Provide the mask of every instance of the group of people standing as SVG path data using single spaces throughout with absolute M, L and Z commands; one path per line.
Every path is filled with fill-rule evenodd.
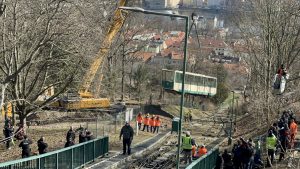
M 275 155 L 279 153 L 279 161 L 283 160 L 288 149 L 293 149 L 294 147 L 295 137 L 297 133 L 297 129 L 298 127 L 296 122 L 296 118 L 293 112 L 291 110 L 287 111 L 284 111 L 280 119 L 276 122 L 272 124 L 268 131 L 266 139 L 266 146 L 267 152 L 266 167 L 271 167 L 275 160 Z M 220 154 L 217 160 L 217 165 L 216 169 L 258 169 L 263 168 L 265 164 L 261 158 L 261 146 L 260 139 L 256 144 L 249 138 L 247 142 L 241 137 L 234 146 L 231 153 L 225 150 L 223 154 Z
M 219 167 L 220 165 L 221 158 L 223 161 L 223 168 L 226 169 L 256 169 L 261 168 L 259 167 L 263 165 L 262 159 L 261 161 L 260 151 L 261 147 L 260 146 L 260 141 L 258 141 L 256 145 L 253 140 L 250 137 L 247 141 L 242 138 L 240 138 L 233 146 L 232 151 L 231 153 L 226 150 L 225 149 L 223 154 L 219 156 Z
M 151 133 L 156 133 L 154 132 L 158 133 L 159 132 L 159 128 L 161 125 L 161 120 L 159 116 L 152 115 L 152 117 L 150 117 L 149 113 L 144 116 L 146 117 L 142 117 L 142 113 L 140 113 L 137 115 L 136 122 L 137 120 L 139 130 L 141 130 L 141 127 L 143 123 L 143 127 L 142 131 L 145 131 L 146 128 L 147 132 L 149 132 L 149 127 Z
M 92 133 L 93 132 L 90 132 L 87 128 L 83 128 L 81 125 L 78 129 L 74 130 L 72 125 L 67 133 L 66 138 L 65 148 L 66 147 L 67 147 L 75 145 L 75 142 L 76 132 L 79 132 L 79 143 L 81 143 L 95 139 L 95 138 Z
M 12 145 L 16 144 L 14 143 L 14 139 L 21 140 L 25 139 L 24 138 L 25 133 L 24 130 L 23 125 L 20 124 L 18 129 L 15 131 L 14 132 L 14 127 L 11 120 L 8 117 L 5 121 L 5 124 L 3 130 L 3 135 L 6 137 L 4 138 L 6 139 L 2 140 L 6 142 L 6 148 L 9 149 L 10 149 L 11 145 Z
M 293 149 L 294 147 L 295 137 L 297 133 L 298 126 L 297 126 L 295 114 L 290 110 L 283 112 L 281 118 L 270 127 L 266 141 L 266 143 L 268 151 L 268 154 L 267 165 L 271 167 L 275 159 L 275 155 L 279 152 L 279 161 L 283 160 L 285 155 L 287 151 L 287 149 Z
M 32 140 L 27 137 L 27 135 L 24 135 L 24 139 L 22 141 L 19 145 L 20 148 L 22 148 L 22 158 L 26 158 L 31 156 L 31 150 L 30 145 L 33 143 Z M 48 149 L 48 145 L 45 141 L 45 138 L 42 136 L 37 142 L 38 150 L 39 154 L 43 154 L 48 152 L 47 147 Z

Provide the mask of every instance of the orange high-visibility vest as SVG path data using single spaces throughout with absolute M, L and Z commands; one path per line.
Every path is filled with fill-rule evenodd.
M 199 156 L 205 155 L 207 153 L 207 149 L 204 147 L 200 148 L 199 148 L 198 152 Z
M 192 147 L 192 156 L 196 156 L 196 146 L 194 144 Z
M 296 134 L 297 132 L 297 124 L 294 122 L 293 121 L 290 125 L 290 130 L 291 134 Z
M 155 122 L 155 126 L 159 126 L 157 127 L 161 126 L 161 120 L 160 119 L 156 119 Z
M 149 125 L 149 119 L 150 118 L 146 117 L 144 119 L 144 125 Z
M 149 122 L 151 127 L 152 125 L 154 127 L 155 126 L 155 122 L 154 118 L 150 118 Z
M 137 121 L 138 123 L 142 123 L 143 119 L 142 116 L 138 115 L 137 117 Z

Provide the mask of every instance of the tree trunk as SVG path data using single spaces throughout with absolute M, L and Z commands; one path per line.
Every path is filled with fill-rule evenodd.
M 4 104 L 5 94 L 6 89 L 8 85 L 7 82 L 6 84 L 2 84 L 1 86 L 1 90 L 0 103 L 0 109 L 2 112 L 2 108 Z
M 121 92 L 122 92 L 121 96 L 121 100 L 124 101 L 124 85 L 125 71 L 124 69 L 125 65 L 125 45 L 122 45 L 123 48 L 121 49 L 123 49 L 122 54 L 122 79 L 121 86 L 122 84 L 121 88 Z

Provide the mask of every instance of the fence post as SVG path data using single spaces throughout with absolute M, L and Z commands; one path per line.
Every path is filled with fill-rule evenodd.
M 86 155 L 85 150 L 85 145 L 87 144 L 83 144 L 83 166 L 85 166 L 85 159 L 86 161 L 85 157 L 85 153 Z
M 73 169 L 73 167 L 74 165 L 73 166 L 74 160 L 74 155 L 73 154 L 74 152 L 72 147 L 71 152 L 71 169 Z
M 98 116 L 96 119 L 96 138 L 98 138 Z
M 39 157 L 38 161 L 39 165 L 38 166 L 39 169 L 41 168 L 41 159 Z
M 58 167 L 58 153 L 56 153 L 56 169 L 60 169 Z
M 93 163 L 95 160 L 95 156 L 96 158 L 95 151 L 96 147 L 95 146 L 95 140 L 93 140 Z

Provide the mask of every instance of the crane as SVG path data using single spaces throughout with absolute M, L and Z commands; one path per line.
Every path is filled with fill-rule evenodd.
M 59 105 L 59 107 L 62 107 L 66 109 L 76 109 L 101 108 L 105 108 L 110 106 L 110 102 L 108 98 L 95 98 L 91 92 L 89 90 L 97 72 L 99 68 L 102 65 L 103 61 L 108 53 L 112 43 L 116 35 L 120 30 L 126 18 L 126 14 L 124 17 L 121 12 L 121 11 L 118 7 L 122 6 L 126 6 L 128 0 L 120 0 L 117 8 L 115 12 L 113 18 L 113 20 L 105 36 L 98 52 L 91 65 L 89 69 L 86 73 L 84 77 L 82 85 L 79 90 L 78 93 L 80 97 L 78 98 L 80 99 L 71 99 L 67 98 L 66 100 L 59 100 L 58 103 L 54 103 L 55 107 Z M 100 83 L 102 78 L 103 77 L 100 77 Z

